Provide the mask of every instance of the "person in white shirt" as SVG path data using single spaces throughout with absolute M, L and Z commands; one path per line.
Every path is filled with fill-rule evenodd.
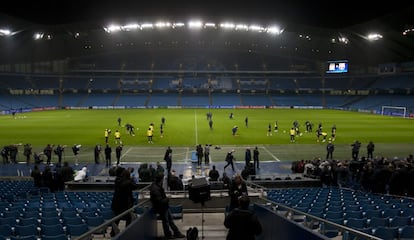
M 85 181 L 85 180 L 87 176 L 87 167 L 83 167 L 81 170 L 77 171 L 77 172 L 74 178 L 74 181 Z

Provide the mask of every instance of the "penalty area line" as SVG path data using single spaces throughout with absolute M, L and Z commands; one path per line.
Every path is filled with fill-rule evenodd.
M 272 159 L 276 159 L 274 160 L 280 162 L 280 159 L 279 159 L 273 154 L 265 147 L 261 147 L 272 157 L 274 158 Z

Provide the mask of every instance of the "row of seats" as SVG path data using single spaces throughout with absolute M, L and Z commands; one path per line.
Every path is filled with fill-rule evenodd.
M 291 217 L 294 221 L 299 222 L 313 229 L 317 229 L 327 236 L 332 237 L 342 234 L 343 239 L 353 239 L 353 234 L 341 231 L 338 227 L 333 226 L 329 223 L 334 223 L 367 233 L 372 235 L 384 237 L 381 234 L 385 231 L 391 232 L 392 237 L 387 239 L 409 238 L 414 239 L 414 231 L 410 231 L 414 226 L 414 208 L 413 199 L 393 196 L 369 193 L 339 188 L 306 188 L 301 189 L 276 189 L 270 190 L 267 194 L 268 199 L 274 202 L 283 204 L 275 206 L 275 210 L 281 213 L 290 212 L 283 205 L 296 210 L 291 213 Z M 317 220 L 318 218 L 326 220 L 328 222 Z

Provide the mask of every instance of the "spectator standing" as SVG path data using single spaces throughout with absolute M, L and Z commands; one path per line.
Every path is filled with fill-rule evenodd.
M 372 142 L 374 141 L 370 141 L 367 146 L 367 158 L 368 160 L 372 160 L 373 158 L 373 153 L 375 149 L 375 144 Z
M 163 186 L 164 179 L 164 175 L 160 174 L 155 177 L 155 181 L 151 184 L 150 189 L 150 200 L 152 204 L 154 211 L 158 214 L 162 221 L 163 231 L 166 239 L 183 238 L 186 236 L 181 233 L 177 226 L 175 224 L 169 209 L 169 199 L 166 195 Z
M 111 160 L 112 148 L 108 145 L 110 144 L 107 144 L 104 150 L 105 154 L 106 166 L 107 167 L 111 166 Z
M 166 162 L 167 173 L 168 175 L 171 171 L 172 163 L 172 150 L 170 146 L 168 146 L 165 152 L 164 159 L 165 163 Z
M 63 182 L 72 181 L 74 178 L 74 171 L 72 167 L 71 167 L 67 161 L 65 161 L 61 169 L 62 178 Z
M 118 145 L 115 150 L 116 154 L 117 164 L 118 165 L 120 164 L 120 160 L 123 147 L 122 145 Z
M 351 154 L 352 152 L 352 158 L 355 162 L 356 161 L 358 160 L 359 152 L 361 145 L 361 144 L 358 140 L 354 140 L 356 141 L 352 144 L 351 145 L 352 149 Z
M 116 216 L 133 207 L 135 200 L 133 194 L 134 190 L 138 189 L 138 185 L 132 180 L 130 170 L 122 168 L 122 170 L 119 170 L 120 174 L 116 176 L 115 185 L 115 189 L 112 200 L 111 208 L 115 216 Z M 125 214 L 122 219 L 126 221 L 126 227 L 132 222 L 131 214 Z M 116 235 L 112 228 L 111 235 L 112 236 Z M 118 225 L 121 219 L 118 219 L 115 223 Z
M 259 164 L 259 151 L 257 146 L 256 146 L 253 152 L 253 156 L 254 166 L 255 168 L 260 169 Z
M 203 153 L 203 146 L 202 148 L 201 144 L 199 144 L 196 146 L 196 150 L 197 160 L 198 166 L 201 166 L 202 162 L 202 159 L 204 154 Z
M 326 147 L 327 153 L 326 157 L 327 161 L 328 159 L 332 160 L 333 158 L 333 153 L 335 148 L 334 144 L 333 144 L 331 139 L 330 138 Z
M 210 146 L 212 145 L 206 144 L 204 148 L 204 153 L 205 165 L 209 165 L 210 159 Z
M 96 164 L 99 164 L 100 162 L 100 157 L 102 149 L 102 148 L 100 144 L 97 144 L 94 149 L 94 160 Z
M 157 165 L 156 170 L 156 172 L 154 177 L 159 174 L 164 174 L 165 169 L 163 167 L 160 162 L 157 162 L 156 167 Z
M 238 202 L 239 207 L 230 212 L 225 218 L 224 223 L 225 227 L 229 229 L 226 240 L 254 240 L 256 236 L 262 234 L 262 226 L 257 216 L 253 211 L 249 210 L 250 200 L 248 196 L 241 196 Z
M 230 203 L 229 208 L 230 206 L 230 210 L 232 210 L 240 206 L 239 205 L 238 199 L 242 196 L 248 196 L 248 192 L 246 183 L 242 178 L 239 174 L 235 176 L 229 188 Z
M 42 173 L 42 186 L 49 188 L 52 191 L 54 183 L 52 170 L 51 169 L 49 165 L 45 165 L 44 169 Z
M 252 156 L 251 157 L 251 152 L 250 147 L 247 147 L 245 151 L 245 165 L 248 166 L 250 164 Z
M 51 144 L 46 144 L 48 145 L 44 148 L 43 152 L 47 158 L 47 164 L 50 165 L 51 163 L 52 154 L 53 148 Z
M 31 172 L 31 177 L 32 177 L 34 182 L 34 186 L 38 188 L 42 186 L 42 174 L 38 166 L 38 164 L 35 164 Z
M 28 164 L 30 163 L 30 159 L 32 154 L 32 145 L 28 143 L 24 145 L 24 151 L 23 153 L 26 158 L 26 163 Z
M 59 144 L 58 144 L 54 151 L 55 153 L 58 157 L 58 162 L 61 166 L 62 162 L 62 159 L 64 151 L 65 146 L 63 146 Z

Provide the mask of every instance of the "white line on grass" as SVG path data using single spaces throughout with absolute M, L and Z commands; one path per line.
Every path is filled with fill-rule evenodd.
M 197 121 L 197 117 L 195 109 L 194 111 L 195 126 L 195 144 L 198 145 L 198 132 Z
M 133 147 L 129 147 L 125 153 L 121 155 L 121 159 L 129 153 Z
M 267 148 L 263 147 L 262 147 L 265 151 L 277 161 L 280 161 L 280 159 L 279 159 L 268 150 Z

